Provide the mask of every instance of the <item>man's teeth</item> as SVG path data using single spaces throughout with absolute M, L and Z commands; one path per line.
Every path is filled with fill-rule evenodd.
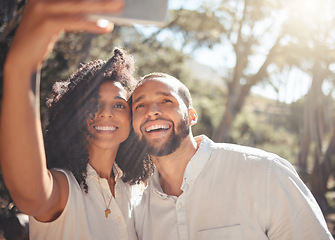
M 149 132 L 155 130 L 164 130 L 169 129 L 169 126 L 167 125 L 155 125 L 151 126 L 145 129 L 146 132 Z
M 116 128 L 117 127 L 107 126 L 95 126 L 95 129 L 99 131 L 114 131 Z

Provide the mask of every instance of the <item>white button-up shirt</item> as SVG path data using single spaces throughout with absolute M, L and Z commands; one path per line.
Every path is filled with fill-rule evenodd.
M 325 220 L 316 201 L 309 190 L 302 181 L 290 163 L 276 155 L 252 148 L 229 144 L 218 144 L 213 142 L 204 135 L 196 140 L 201 142 L 200 147 L 187 165 L 181 189 L 183 193 L 178 197 L 168 195 L 163 192 L 159 183 L 159 174 L 157 169 L 151 178 L 147 188 L 144 192 L 141 204 L 135 210 L 135 228 L 140 240 L 176 240 L 201 239 L 210 240 L 227 239 L 237 240 L 241 239 L 252 240 L 274 239 L 289 240 L 316 240 L 333 239 L 327 228 Z

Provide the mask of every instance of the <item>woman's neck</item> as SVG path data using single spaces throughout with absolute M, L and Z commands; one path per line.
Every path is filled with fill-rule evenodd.
M 89 154 L 89 162 L 90 164 L 101 178 L 106 178 L 109 182 L 109 180 L 112 175 L 112 168 L 115 161 L 116 156 L 118 148 L 112 149 L 103 149 L 92 146 L 90 146 L 88 150 Z

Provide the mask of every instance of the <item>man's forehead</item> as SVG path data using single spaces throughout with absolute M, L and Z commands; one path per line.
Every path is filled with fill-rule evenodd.
M 155 91 L 160 92 L 164 91 L 169 91 L 173 92 L 173 91 L 177 92 L 178 86 L 178 82 L 171 78 L 163 77 L 152 77 L 154 78 L 147 79 L 144 81 L 142 83 L 135 91 L 136 93 L 136 90 L 144 90 L 148 87 L 153 88 Z
M 177 96 L 177 89 L 178 89 L 177 85 L 173 79 L 169 79 L 164 77 L 156 77 L 145 80 L 140 86 L 136 88 L 133 94 L 133 101 L 138 102 L 136 101 L 144 99 L 148 96 L 156 95 L 169 96 Z
M 178 81 L 178 80 L 175 79 L 175 78 L 167 76 L 154 76 L 143 80 L 143 84 L 147 82 L 154 81 L 160 82 L 169 86 L 172 86 L 177 85 Z

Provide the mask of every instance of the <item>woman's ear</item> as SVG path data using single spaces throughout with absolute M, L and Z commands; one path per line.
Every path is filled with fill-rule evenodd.
M 190 107 L 188 110 L 189 124 L 189 126 L 192 126 L 196 124 L 197 122 L 198 117 L 196 112 L 194 108 Z

